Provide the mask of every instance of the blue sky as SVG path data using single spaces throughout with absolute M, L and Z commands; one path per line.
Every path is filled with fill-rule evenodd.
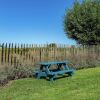
M 64 32 L 63 27 L 63 18 L 65 13 L 65 9 L 72 7 L 73 3 L 74 0 L 0 0 L 0 42 L 7 42 L 12 43 L 10 42 L 19 43 L 31 43 L 35 44 L 54 43 L 69 44 L 67 45 L 75 44 L 75 41 L 72 40 L 67 38 Z

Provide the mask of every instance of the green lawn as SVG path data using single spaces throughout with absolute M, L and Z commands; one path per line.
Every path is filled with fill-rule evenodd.
M 0 100 L 100 100 L 100 67 L 96 67 L 98 68 L 93 68 L 87 69 L 76 71 L 73 77 L 71 78 L 65 78 L 57 79 L 56 81 L 52 82 L 47 81 L 43 79 L 39 80 L 33 78 L 23 79 L 12 81 L 6 86 L 4 87 L 0 87 Z

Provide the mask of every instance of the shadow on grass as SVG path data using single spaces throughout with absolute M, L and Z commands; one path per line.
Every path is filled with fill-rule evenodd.
M 70 78 L 72 76 L 64 75 L 58 75 L 57 77 L 53 79 L 54 81 L 59 79 L 66 78 Z M 50 81 L 49 77 L 42 77 L 39 79 L 43 79 L 47 81 Z M 36 78 L 35 75 L 34 78 Z

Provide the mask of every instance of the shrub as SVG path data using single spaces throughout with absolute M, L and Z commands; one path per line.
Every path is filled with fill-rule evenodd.
M 6 66 L 2 67 L 2 69 L 0 71 L 0 85 L 6 85 L 4 84 L 8 83 L 9 80 L 13 80 L 17 79 L 24 78 L 32 77 L 33 75 L 33 67 L 31 66 L 20 65 L 18 66 L 14 67 L 16 66 Z
M 4 70 L 5 69 L 1 69 L 0 67 L 0 87 L 2 84 L 2 86 L 8 83 L 7 74 Z

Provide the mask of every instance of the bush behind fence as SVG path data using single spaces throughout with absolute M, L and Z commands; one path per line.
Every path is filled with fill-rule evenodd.
M 6 43 L 2 43 L 0 47 L 0 65 L 10 65 L 8 66 L 12 65 L 16 66 L 23 65 L 34 66 L 36 63 L 46 61 L 61 61 L 61 60 L 63 61 L 68 60 L 72 62 L 75 68 L 90 67 L 94 67 L 100 65 L 100 45 L 86 46 L 87 45 L 83 46 L 74 46 L 60 45 L 56 45 L 58 44 L 52 45 L 48 44 L 42 45 L 24 44 L 18 44 L 8 43 L 10 44 Z

